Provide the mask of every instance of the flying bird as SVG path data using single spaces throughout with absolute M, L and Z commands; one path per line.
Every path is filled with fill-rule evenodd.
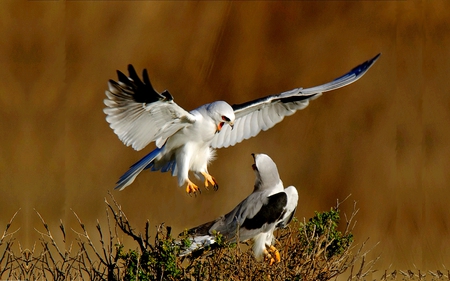
M 253 240 L 253 252 L 256 259 L 261 260 L 263 256 L 270 261 L 270 264 L 280 261 L 280 255 L 277 249 L 273 246 L 275 239 L 273 233 L 275 229 L 286 227 L 293 217 L 297 206 L 298 198 L 298 194 L 295 186 L 290 186 L 285 189 L 279 175 L 276 165 L 270 157 L 264 154 L 252 154 L 254 158 L 254 163 L 252 167 L 255 172 L 256 177 L 253 192 L 245 199 L 234 208 L 231 212 L 212 221 L 186 231 L 191 241 L 189 248 L 181 250 L 180 256 L 184 256 L 216 243 L 216 238 L 219 233 L 226 241 L 233 243 L 239 241 Z
M 167 90 L 159 94 L 152 86 L 146 69 L 143 70 L 143 82 L 138 76 L 133 66 L 128 66 L 129 77 L 117 70 L 118 81 L 109 80 L 109 88 L 106 92 L 105 107 L 106 120 L 122 142 L 127 146 L 131 146 L 136 150 L 141 150 L 151 142 L 155 142 L 156 148 L 133 165 L 118 181 L 115 188 L 121 190 L 132 183 L 139 173 L 146 169 L 153 171 L 171 172 L 173 176 L 177 176 L 179 186 L 186 184 L 186 193 L 195 193 L 200 189 L 188 177 L 189 171 L 193 172 L 197 178 L 203 178 L 205 187 L 212 186 L 217 190 L 218 184 L 214 177 L 209 174 L 207 167 L 214 157 L 214 149 L 231 146 L 244 140 L 255 136 L 261 131 L 267 130 L 283 120 L 285 116 L 291 115 L 307 106 L 311 100 L 319 96 L 324 92 L 334 90 L 350 84 L 362 77 L 378 58 L 379 54 L 373 58 L 359 65 L 344 75 L 328 83 L 307 89 L 297 88 L 280 94 L 267 96 L 240 104 L 229 105 L 226 101 L 217 101 L 203 105 L 189 112 L 177 105 L 172 96 Z

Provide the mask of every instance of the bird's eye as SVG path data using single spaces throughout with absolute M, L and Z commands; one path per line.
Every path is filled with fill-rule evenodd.
M 227 122 L 231 121 L 230 120 L 228 117 L 224 116 L 222 116 L 222 120 L 226 121 Z

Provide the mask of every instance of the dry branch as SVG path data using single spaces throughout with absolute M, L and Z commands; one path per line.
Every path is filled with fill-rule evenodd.
M 344 213 L 345 223 L 343 233 L 337 232 L 336 218 L 330 217 L 319 224 L 314 221 L 304 219 L 300 221 L 296 219 L 286 228 L 276 231 L 276 246 L 279 250 L 283 261 L 271 266 L 265 262 L 259 262 L 255 260 L 249 243 L 230 244 L 223 242 L 216 248 L 206 249 L 201 255 L 179 258 L 180 246 L 179 240 L 172 237 L 171 228 L 162 224 L 157 226 L 155 238 L 151 239 L 149 232 L 149 221 L 145 221 L 143 233 L 139 232 L 132 226 L 120 204 L 109 194 L 111 204 L 105 197 L 106 211 L 106 228 L 97 220 L 95 225 L 96 229 L 93 234 L 88 232 L 86 225 L 76 213 L 72 211 L 78 222 L 80 230 L 71 229 L 78 237 L 75 243 L 68 244 L 65 227 L 62 221 L 58 225 L 63 245 L 57 242 L 51 228 L 37 210 L 35 211 L 44 229 L 36 230 L 41 236 L 39 244 L 35 244 L 32 249 L 23 249 L 18 242 L 19 251 L 13 252 L 13 235 L 18 231 L 10 232 L 10 227 L 18 212 L 13 215 L 0 239 L 0 246 L 4 247 L 0 260 L 0 279 L 51 280 L 230 280 L 331 280 L 349 271 L 348 280 L 362 280 L 370 274 L 377 259 L 371 261 L 367 261 L 367 239 L 358 247 L 353 245 L 351 233 L 356 225 L 355 217 L 359 210 L 354 201 L 352 213 L 347 217 Z M 131 246 L 126 247 L 119 238 L 118 230 L 135 240 L 138 251 Z M 403 277 L 424 278 L 426 273 L 417 271 L 398 271 Z M 336 215 L 344 201 L 337 200 L 336 205 L 329 213 Z M 439 271 L 427 273 L 436 278 L 444 278 L 449 276 Z M 397 272 L 389 274 L 385 272 L 385 278 L 395 277 Z

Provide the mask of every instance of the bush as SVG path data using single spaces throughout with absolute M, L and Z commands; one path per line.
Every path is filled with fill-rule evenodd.
M 95 246 L 82 221 L 74 212 L 81 229 L 78 233 L 77 247 L 60 248 L 43 218 L 37 213 L 44 227 L 44 231 L 39 232 L 41 236 L 40 245 L 42 249 L 22 250 L 19 243 L 19 252 L 13 252 L 13 233 L 8 231 L 15 216 L 11 220 L 0 239 L 0 246 L 5 245 L 3 256 L 0 256 L 0 279 L 53 280 L 226 280 L 329 280 L 338 276 L 349 270 L 349 280 L 362 279 L 370 272 L 375 261 L 365 262 L 365 254 L 361 252 L 366 243 L 357 248 L 353 247 L 353 236 L 351 232 L 354 225 L 353 221 L 357 211 L 355 202 L 351 216 L 347 218 L 342 232 L 338 231 L 340 223 L 340 202 L 328 212 L 315 212 L 314 216 L 306 222 L 295 219 L 287 228 L 275 231 L 276 245 L 281 255 L 281 262 L 273 265 L 255 260 L 248 242 L 233 244 L 226 243 L 217 233 L 218 244 L 185 257 L 178 256 L 182 247 L 189 246 L 190 242 L 186 234 L 179 238 L 172 237 L 170 227 L 159 225 L 152 242 L 149 235 L 149 222 L 145 222 L 144 233 L 136 233 L 120 206 L 110 194 L 113 205 L 105 200 L 108 210 L 107 214 L 108 230 L 103 230 L 97 220 L 97 234 L 100 239 L 101 249 Z M 118 238 L 118 229 L 137 243 L 136 248 L 126 247 Z M 65 228 L 61 222 L 60 231 L 65 244 Z
M 340 209 L 331 208 L 330 212 L 315 212 L 315 216 L 309 220 L 306 224 L 302 224 L 299 231 L 306 234 L 299 237 L 301 244 L 309 250 L 307 251 L 314 251 L 314 249 L 318 247 L 322 248 L 326 248 L 325 250 L 329 259 L 333 257 L 341 254 L 353 244 L 353 234 L 350 232 L 343 234 L 337 229 L 340 219 Z M 316 241 L 321 241 L 321 245 L 316 245 Z M 323 242 L 320 237 L 327 237 Z M 308 240 L 307 237 L 313 237 L 313 240 Z M 325 244 L 329 243 L 329 245 Z

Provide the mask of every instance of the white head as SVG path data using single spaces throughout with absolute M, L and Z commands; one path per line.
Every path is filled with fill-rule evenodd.
M 223 101 L 217 101 L 212 103 L 211 103 L 207 106 L 207 110 L 209 115 L 214 121 L 215 122 L 217 127 L 217 131 L 221 130 L 224 124 L 228 124 L 229 125 L 233 128 L 235 120 L 235 117 L 233 108 L 227 103 Z
M 256 176 L 255 183 L 255 189 L 262 189 L 273 188 L 281 182 L 277 168 L 276 164 L 274 162 L 270 157 L 265 154 L 252 154 L 255 162 L 252 167 L 255 172 Z

